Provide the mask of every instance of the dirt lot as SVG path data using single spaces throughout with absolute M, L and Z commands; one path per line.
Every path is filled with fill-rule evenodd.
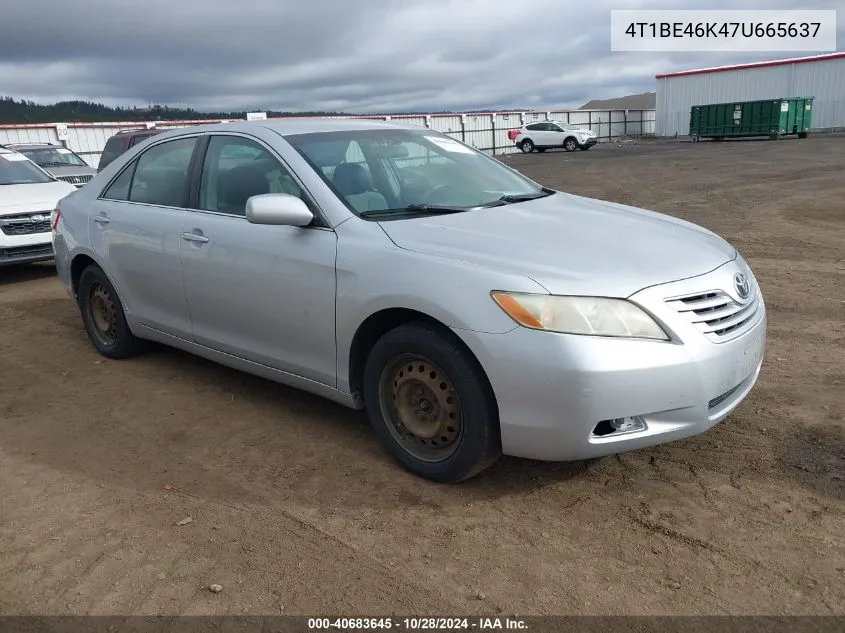
M 0 613 L 84 614 L 397 613 L 433 614 L 845 614 L 845 371 L 845 138 L 812 138 L 800 141 L 600 146 L 586 152 L 515 156 L 507 161 L 544 184 L 591 196 L 653 208 L 700 223 L 732 240 L 754 267 L 768 302 L 770 325 L 767 355 L 758 387 L 731 417 L 699 438 L 585 463 L 553 464 L 504 459 L 487 475 L 457 487 L 436 486 L 411 477 L 392 463 L 377 444 L 363 415 L 295 391 L 164 348 L 132 362 L 104 362 L 86 341 L 78 315 L 48 266 L 0 273 Z M 204 589 L 211 582 L 225 587 L 218 595 Z

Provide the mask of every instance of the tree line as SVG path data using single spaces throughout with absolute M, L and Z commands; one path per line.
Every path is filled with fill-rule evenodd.
M 244 119 L 246 111 L 228 112 L 216 112 L 198 111 L 192 108 L 176 108 L 168 106 L 157 105 L 147 108 L 111 106 L 87 101 L 64 101 L 52 104 L 41 104 L 28 100 L 17 100 L 11 97 L 0 97 L 0 124 L 52 123 L 56 122 L 67 123 L 84 122 L 159 121 L 197 119 Z M 300 112 L 285 112 L 266 110 L 268 117 L 295 116 L 319 116 L 342 115 L 345 113 L 312 111 Z
M 87 101 L 64 101 L 52 104 L 40 104 L 30 100 L 18 100 L 11 97 L 0 97 L 0 124 L 54 123 L 156 121 L 204 119 L 244 119 L 247 111 L 222 112 L 198 111 L 192 108 L 179 108 L 163 105 L 155 105 L 147 108 L 111 106 Z M 302 111 L 295 112 L 256 109 L 259 111 L 265 111 L 270 118 L 279 117 L 310 116 L 348 116 L 354 113 L 344 112 Z M 445 110 L 440 112 L 432 112 L 410 111 L 381 113 L 386 115 L 445 114 L 454 112 Z M 484 109 L 481 111 L 513 111 L 497 109 Z

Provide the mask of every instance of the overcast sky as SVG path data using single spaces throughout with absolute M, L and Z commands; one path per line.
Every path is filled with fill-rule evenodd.
M 654 74 L 706 66 L 799 56 L 813 53 L 717 54 L 614 53 L 610 51 L 610 8 L 667 8 L 798 9 L 806 5 L 798 0 L 711 0 L 707 2 L 631 0 L 235 0 L 0 0 L 0 94 L 43 102 L 71 99 L 95 100 L 113 105 L 169 104 L 209 109 L 339 110 L 359 112 L 460 110 L 489 107 L 576 107 L 589 100 L 654 90 Z M 812 9 L 839 8 L 838 50 L 845 48 L 845 0 L 813 0 Z

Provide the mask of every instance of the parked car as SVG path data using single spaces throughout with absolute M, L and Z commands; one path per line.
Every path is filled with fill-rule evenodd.
M 592 130 L 557 121 L 540 121 L 526 124 L 514 134 L 509 133 L 509 137 L 522 152 L 529 153 L 535 150 L 542 153 L 547 149 L 562 147 L 565 151 L 587 150 L 598 142 L 597 136 Z
M 751 270 L 734 247 L 710 231 L 678 218 L 547 189 L 481 152 L 433 130 L 372 120 L 281 120 L 210 125 L 170 131 L 116 159 L 86 186 L 60 201 L 53 221 L 58 274 L 78 307 L 92 345 L 107 358 L 128 358 L 142 351 L 150 339 L 367 411 L 376 435 L 403 466 L 420 477 L 453 483 L 479 474 L 502 454 L 545 460 L 577 460 L 646 447 L 704 432 L 731 413 L 755 385 L 764 353 L 767 323 L 764 301 Z
M 0 267 L 49 260 L 53 259 L 53 252 L 50 220 L 52 212 L 61 198 L 76 189 L 73 185 L 57 179 L 31 161 L 24 155 L 0 145 Z
M 70 183 L 80 188 L 92 179 L 97 170 L 90 166 L 77 154 L 64 146 L 47 143 L 29 143 L 25 144 L 10 144 L 6 146 L 22 154 L 60 180 Z
M 127 151 L 131 148 L 154 135 L 161 133 L 161 129 L 150 128 L 148 129 L 122 130 L 109 138 L 105 145 L 99 161 L 97 171 L 101 171 L 119 156 Z

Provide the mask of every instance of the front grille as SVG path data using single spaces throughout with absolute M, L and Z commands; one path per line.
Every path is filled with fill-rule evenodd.
M 93 177 L 93 175 L 72 175 L 68 176 L 57 176 L 55 177 L 61 180 L 75 185 L 82 185 L 88 183 Z
M 54 253 L 51 242 L 46 244 L 36 244 L 24 246 L 4 248 L 0 248 L 0 261 L 11 258 L 15 259 L 18 258 L 34 256 L 52 256 Z
M 755 323 L 759 314 L 761 302 L 758 287 L 752 281 L 749 298 L 743 303 L 739 303 L 722 290 L 714 290 L 698 294 L 668 299 L 665 301 L 668 305 L 687 318 L 703 333 L 712 340 L 719 342 L 741 335 Z
M 9 216 L 0 217 L 0 230 L 6 235 L 14 236 L 25 235 L 47 232 L 51 231 L 51 222 L 50 224 L 51 211 L 39 212 Z

